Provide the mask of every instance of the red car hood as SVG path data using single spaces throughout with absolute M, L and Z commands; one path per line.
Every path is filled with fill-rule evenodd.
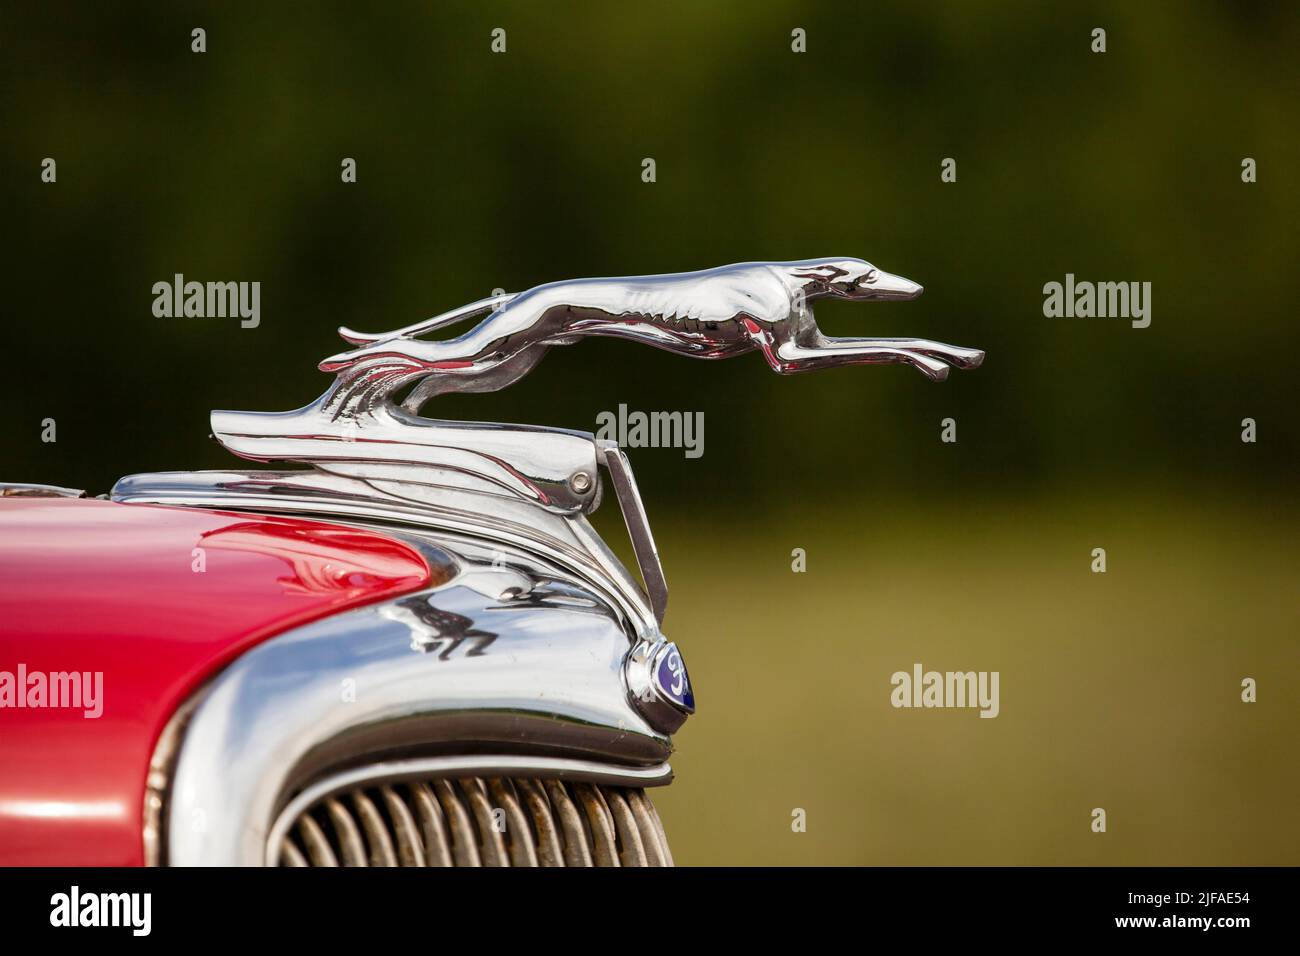
M 383 534 L 313 521 L 80 499 L 0 498 L 0 865 L 137 865 L 143 862 L 141 827 L 146 771 L 153 748 L 169 717 L 199 685 L 242 652 L 272 635 L 314 619 L 427 586 L 448 569 L 432 569 L 417 550 Z

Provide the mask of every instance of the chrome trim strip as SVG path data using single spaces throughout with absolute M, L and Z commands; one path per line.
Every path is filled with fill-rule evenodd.
M 0 497 L 50 497 L 79 498 L 86 497 L 86 491 L 83 490 L 45 484 L 10 482 L 0 482 Z
M 193 693 L 173 714 L 165 726 L 154 747 L 149 765 L 142 811 L 142 837 L 145 867 L 157 867 L 163 865 L 166 842 L 166 829 L 164 821 L 172 777 L 179 747 L 185 728 L 195 709 L 206 693 L 206 685 Z
M 203 471 L 136 474 L 119 479 L 109 495 L 116 502 L 256 511 L 260 513 L 306 514 L 391 523 L 409 528 L 443 530 L 523 548 L 574 570 L 589 584 L 608 596 L 630 619 L 640 639 L 652 639 L 658 631 L 658 618 L 645 593 L 582 515 L 560 516 L 526 503 L 444 488 L 434 493 L 406 488 L 412 499 L 405 503 L 388 495 L 378 499 L 370 482 L 309 471 Z
M 586 760 L 492 755 L 479 755 L 418 759 L 381 763 L 339 773 L 325 778 L 303 790 L 285 806 L 270 829 L 263 862 L 267 866 L 277 866 L 280 844 L 302 812 L 324 797 L 350 788 L 378 783 L 448 776 L 496 776 L 549 778 L 642 788 L 668 785 L 674 776 L 668 763 L 646 768 L 618 767 Z
M 495 496 L 521 500 L 559 514 L 591 513 L 599 504 L 594 437 L 588 433 L 538 426 L 423 419 L 385 401 L 362 415 L 341 415 L 332 407 L 332 390 L 309 406 L 292 412 L 272 413 L 214 410 L 211 414 L 212 433 L 223 446 L 240 457 L 260 461 L 290 461 L 313 465 L 326 472 L 363 479 L 391 480 L 414 485 L 490 490 Z

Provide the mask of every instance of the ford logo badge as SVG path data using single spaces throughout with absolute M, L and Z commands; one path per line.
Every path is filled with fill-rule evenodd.
M 669 643 L 660 653 L 654 671 L 654 677 L 659 693 L 666 699 L 688 713 L 693 713 L 695 709 L 694 695 L 686 667 L 680 652 L 675 644 Z

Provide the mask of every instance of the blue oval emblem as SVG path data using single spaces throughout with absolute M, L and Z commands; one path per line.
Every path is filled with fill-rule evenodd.
M 695 708 L 694 695 L 685 664 L 679 651 L 675 644 L 670 643 L 660 654 L 655 670 L 655 680 L 659 693 L 666 699 L 689 713 L 693 713 Z

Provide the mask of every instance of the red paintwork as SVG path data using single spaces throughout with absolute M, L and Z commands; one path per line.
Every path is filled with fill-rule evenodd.
M 427 586 L 432 572 L 419 551 L 382 534 L 312 521 L 90 500 L 0 498 L 0 865 L 138 865 L 143 862 L 141 815 L 147 767 L 155 742 L 172 713 L 196 687 L 243 651 L 275 633 L 326 615 Z M 28 672 L 102 672 L 102 717 L 87 720 L 83 709 L 17 708 L 3 697 L 6 671 L 12 690 L 21 663 Z M 195 547 L 205 552 L 206 571 L 193 571 Z

